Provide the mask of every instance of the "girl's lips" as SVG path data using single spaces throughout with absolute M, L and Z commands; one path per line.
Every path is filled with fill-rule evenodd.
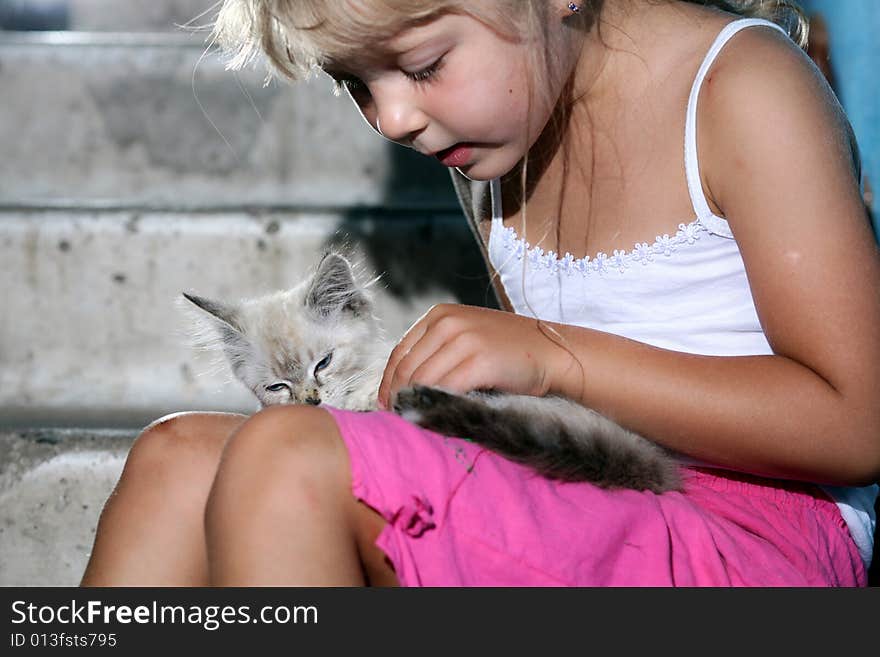
M 464 166 L 470 159 L 472 155 L 473 149 L 471 145 L 467 143 L 458 143 L 449 148 L 435 154 L 435 157 L 444 165 L 448 167 L 457 167 Z

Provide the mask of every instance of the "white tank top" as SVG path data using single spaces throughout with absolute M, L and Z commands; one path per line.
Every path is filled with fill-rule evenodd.
M 515 313 L 620 335 L 662 348 L 695 354 L 725 356 L 773 354 L 758 318 L 739 248 L 726 220 L 712 213 L 703 192 L 698 164 L 696 134 L 697 102 L 702 82 L 720 50 L 733 35 L 745 28 L 759 25 L 786 32 L 774 23 L 757 19 L 739 19 L 728 24 L 717 36 L 697 73 L 688 101 L 685 132 L 685 163 L 688 188 L 696 219 L 679 224 L 676 231 L 634 244 L 632 248 L 578 258 L 531 246 L 510 227 L 504 226 L 499 179 L 491 181 L 493 215 L 488 248 L 489 260 L 499 276 Z M 859 488 L 823 487 L 836 501 L 867 566 L 871 560 L 875 522 L 874 507 L 878 485 Z

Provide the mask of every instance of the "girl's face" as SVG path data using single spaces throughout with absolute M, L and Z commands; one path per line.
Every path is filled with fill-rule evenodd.
M 381 54 L 367 66 L 354 62 L 335 62 L 326 66 L 327 72 L 345 86 L 368 123 L 388 139 L 438 159 L 447 166 L 455 167 L 472 180 L 487 180 L 508 173 L 523 158 L 542 130 L 552 110 L 542 98 L 558 98 L 561 81 L 546 81 L 542 75 L 530 76 L 536 81 L 529 85 L 530 68 L 529 47 L 537 47 L 524 39 L 515 41 L 504 37 L 485 24 L 470 16 L 458 14 L 445 14 L 424 25 L 412 28 L 377 46 Z

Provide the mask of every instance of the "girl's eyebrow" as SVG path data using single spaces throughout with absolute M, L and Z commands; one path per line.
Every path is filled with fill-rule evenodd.
M 391 55 L 398 55 L 403 54 L 420 46 L 429 40 L 437 36 L 441 31 L 434 25 L 442 19 L 453 14 L 448 9 L 437 10 L 426 16 L 405 26 L 398 35 L 392 37 L 377 45 L 385 50 Z

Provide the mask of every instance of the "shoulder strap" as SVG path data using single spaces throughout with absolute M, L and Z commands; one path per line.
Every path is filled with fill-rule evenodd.
M 697 118 L 697 103 L 702 84 L 711 66 L 726 43 L 737 33 L 743 29 L 755 26 L 771 27 L 787 35 L 784 29 L 772 22 L 761 19 L 741 19 L 729 23 L 718 35 L 710 48 L 699 69 L 691 89 L 687 109 L 685 132 L 685 160 L 686 174 L 689 193 L 696 216 L 710 231 L 731 236 L 725 222 L 713 214 L 703 192 L 698 159 L 696 122 Z

